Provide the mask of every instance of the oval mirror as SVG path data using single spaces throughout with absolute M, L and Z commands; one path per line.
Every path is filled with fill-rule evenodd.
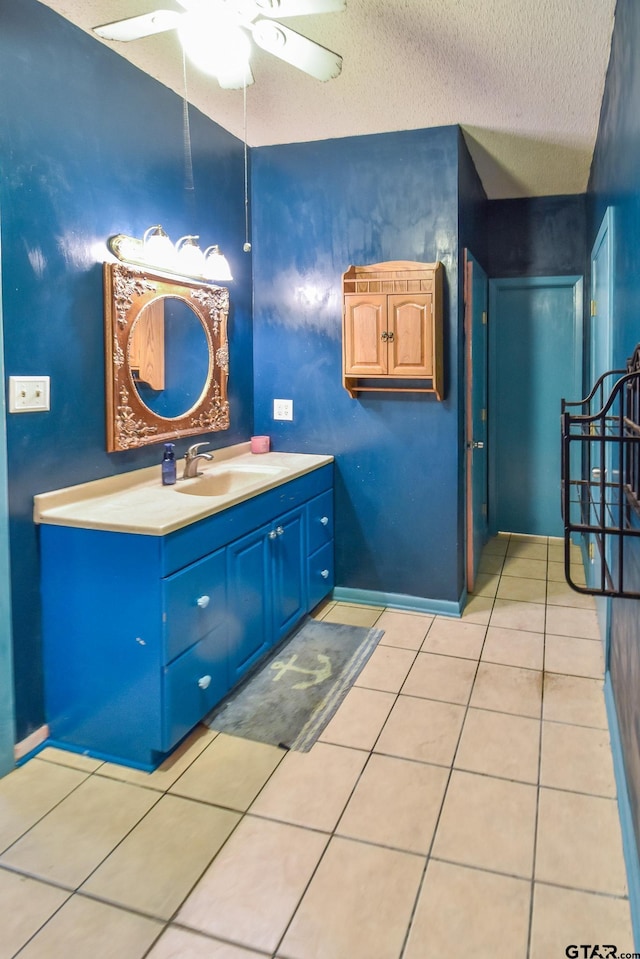
M 155 273 L 120 263 L 104 263 L 107 450 L 111 452 L 164 442 L 180 437 L 228 429 L 231 424 L 227 397 L 228 363 L 227 323 L 229 310 L 229 290 L 223 287 Z
M 171 419 L 185 415 L 198 403 L 207 385 L 211 370 L 211 361 L 208 340 L 200 318 L 189 303 L 175 296 L 165 296 L 152 301 L 143 307 L 132 326 L 128 346 L 129 367 L 139 397 L 146 407 L 158 416 Z

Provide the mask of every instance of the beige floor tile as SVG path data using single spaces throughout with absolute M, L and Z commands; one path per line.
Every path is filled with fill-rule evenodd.
M 308 753 L 289 751 L 251 807 L 251 813 L 293 824 L 326 831 L 332 831 L 342 813 L 367 759 L 367 752 L 328 744 L 317 741 Z
M 384 634 L 380 641 L 380 645 L 396 646 L 414 650 L 419 650 L 433 621 L 433 616 L 394 610 L 386 609 L 376 622 L 376 628 L 384 629 Z
M 87 779 L 88 773 L 52 763 L 42 761 L 35 758 L 0 780 L 0 851 L 5 849 L 36 823 L 57 804 Z
M 188 768 L 206 747 L 220 734 L 199 723 L 192 732 L 157 769 L 150 773 L 122 765 L 104 762 L 101 766 L 97 774 L 163 791 L 167 790 Z
M 542 675 L 540 671 L 489 663 L 482 661 L 479 665 L 469 704 L 474 707 L 537 718 L 541 715 L 542 692 Z
M 323 600 L 311 611 L 310 616 L 315 619 L 320 620 L 324 619 L 329 611 L 336 605 L 334 600 L 328 598 Z
M 507 549 L 507 559 L 515 559 L 532 560 L 546 562 L 548 558 L 548 548 L 546 542 L 524 540 L 512 538 Z
M 378 690 L 397 693 L 400 689 L 414 661 L 416 654 L 413 650 L 378 645 L 356 680 L 355 685 Z
M 547 611 L 546 628 L 547 634 L 570 636 L 586 639 L 600 640 L 600 634 L 595 609 L 581 609 L 573 607 L 550 606 Z
M 527 543 L 536 544 L 548 544 L 549 537 L 545 535 L 533 534 L 516 532 L 512 532 L 509 534 L 510 538 L 510 544 L 517 542 L 525 544 Z
M 510 534 L 498 534 L 495 536 L 490 538 L 485 545 L 483 549 L 483 555 L 505 555 L 509 544 Z
M 20 953 L 20 959 L 58 959 L 58 957 L 102 959 L 121 957 L 128 959 L 141 959 L 162 929 L 162 923 L 74 894 Z
M 124 905 L 161 919 L 170 919 L 240 820 L 239 814 L 183 798 L 165 795 L 82 886 L 82 891 L 116 904 Z
M 481 657 L 482 661 L 531 669 L 542 670 L 544 659 L 544 634 L 533 632 L 493 626 L 489 626 Z
M 278 954 L 289 959 L 374 959 L 395 959 L 399 956 L 424 867 L 424 858 L 337 837 L 332 840 L 286 935 Z
M 446 956 L 474 957 L 474 959 L 525 959 L 527 952 L 530 892 L 530 885 L 527 881 L 442 862 L 430 860 L 412 924 L 404 959 L 441 959 Z
M 540 722 L 536 719 L 485 710 L 469 709 L 466 716 L 455 760 L 455 767 L 469 771 L 531 783 L 538 783 L 538 774 L 540 733 Z
M 544 693 L 543 720 L 597 727 L 603 729 L 608 728 L 602 681 L 579 677 L 548 673 L 544 676 Z
M 555 956 L 561 957 L 567 955 L 567 945 L 591 944 L 592 949 L 599 943 L 602 954 L 602 943 L 617 944 L 617 954 L 634 953 L 633 938 L 628 900 L 582 892 L 536 883 L 534 889 L 530 959 L 550 959 Z M 575 955 L 585 955 L 582 951 Z
M 433 623 L 422 646 L 422 651 L 478 660 L 479 659 L 487 628 L 483 625 L 437 616 Z
M 272 746 L 220 733 L 195 760 L 169 790 L 174 794 L 243 811 L 249 807 L 285 754 L 283 750 Z
M 374 607 L 362 605 L 356 605 L 337 602 L 330 610 L 328 610 L 322 621 L 366 627 L 371 627 L 377 623 L 382 611 L 381 607 Z
M 489 574 L 479 571 L 476 577 L 473 590 L 473 596 L 495 597 L 500 580 L 500 576 L 496 574 Z
M 564 563 L 558 562 L 548 562 L 548 581 L 558 582 L 567 584 Z M 572 581 L 577 585 L 584 585 L 586 580 L 583 566 L 581 562 L 572 562 L 570 565 L 570 573 Z
M 567 790 L 587 793 L 612 798 L 616 797 L 616 789 L 609 735 L 606 730 L 558 723 L 543 722 L 542 739 L 540 781 L 542 785 Z
M 545 605 L 531 602 L 523 602 L 497 598 L 490 619 L 490 626 L 537 632 L 545 632 L 545 615 L 546 609 Z
M 63 749 L 49 746 L 41 750 L 37 755 L 39 760 L 47 761 L 56 763 L 90 773 L 95 771 L 103 765 L 103 761 L 94 759 L 88 756 Z
M 79 886 L 158 800 L 158 794 L 150 790 L 93 776 L 83 783 L 2 855 L 1 862 L 22 871 L 70 887 Z
M 461 614 L 461 621 L 465 624 L 474 624 L 484 626 L 488 624 L 493 606 L 494 598 L 480 595 L 476 595 L 469 598 Z
M 465 705 L 469 699 L 477 667 L 475 660 L 466 659 L 429 653 L 419 653 L 410 671 L 402 688 L 403 695 L 441 700 Z
M 264 953 L 258 953 L 210 938 L 197 933 L 174 927 L 169 927 L 163 934 L 148 954 L 147 959 L 264 959 Z
M 536 880 L 589 891 L 625 896 L 627 891 L 617 804 L 616 800 L 545 788 L 540 789 L 536 865 Z
M 559 582 L 550 580 L 547 585 L 547 603 L 551 605 L 557 605 L 567 607 L 578 607 L 588 609 L 595 609 L 595 601 L 593 596 L 588 594 L 580 593 L 570 587 L 566 581 Z
M 490 575 L 501 573 L 504 560 L 504 554 L 493 554 L 484 552 L 481 557 L 478 569 L 480 573 L 488 574 Z
M 15 954 L 31 937 L 60 907 L 68 897 L 70 893 L 52 886 L 0 868 L 0 895 L 2 922 L 2 934 L 0 938 L 0 959 L 11 959 Z
M 179 911 L 176 921 L 194 929 L 256 949 L 274 951 L 325 848 L 328 837 L 321 833 L 247 815 L 242 821 Z
M 432 855 L 437 858 L 526 878 L 532 875 L 536 806 L 536 788 L 530 785 L 454 770 L 452 773 L 434 843 Z
M 394 706 L 375 746 L 375 752 L 420 761 L 450 766 L 454 755 L 464 717 L 465 707 L 452 704 L 401 695 Z
M 503 568 L 502 575 L 541 580 L 546 580 L 547 576 L 547 562 L 533 559 L 526 559 L 512 558 L 506 557 Z
M 447 783 L 449 773 L 446 768 L 384 756 L 373 755 L 369 760 L 336 830 L 338 834 L 393 848 L 426 855 L 429 850 Z
M 396 699 L 394 694 L 386 692 L 353 687 L 347 695 L 335 715 L 324 730 L 320 737 L 321 741 L 354 748 L 368 750 L 372 748 L 383 726 Z
M 547 633 L 545 644 L 545 669 L 549 672 L 586 677 L 596 679 L 604 679 L 604 657 L 602 645 L 599 640 L 582 639 L 569 636 L 557 636 Z
M 497 591 L 497 599 L 544 604 L 546 600 L 547 586 L 546 580 L 531 579 L 513 576 L 504 576 L 500 578 L 499 587 Z

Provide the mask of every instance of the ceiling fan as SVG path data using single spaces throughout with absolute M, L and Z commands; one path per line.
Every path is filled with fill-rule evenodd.
M 176 29 L 188 57 L 201 69 L 215 76 L 222 88 L 232 89 L 250 85 L 254 80 L 249 63 L 251 50 L 249 38 L 259 47 L 320 81 L 325 81 L 339 76 L 342 66 L 342 57 L 276 21 L 275 17 L 287 18 L 313 14 L 340 12 L 346 9 L 346 0 L 176 0 L 185 11 L 159 10 L 95 27 L 94 32 L 103 39 L 127 42 Z

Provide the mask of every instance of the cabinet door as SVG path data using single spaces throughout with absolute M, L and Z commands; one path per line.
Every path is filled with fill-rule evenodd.
M 389 337 L 389 374 L 405 377 L 432 377 L 434 348 L 433 329 L 432 293 L 406 294 L 392 294 L 388 296 L 389 333 L 394 335 Z
M 229 669 L 232 684 L 239 679 L 270 646 L 272 632 L 271 624 L 270 571 L 270 540 L 267 534 L 272 531 L 270 527 L 263 527 L 230 544 L 227 549 L 227 562 Z
M 344 297 L 345 320 L 343 341 L 344 357 L 344 374 L 354 376 L 378 376 L 387 374 L 387 296 L 383 294 L 349 294 Z
M 279 641 L 296 623 L 306 612 L 306 572 L 303 509 L 293 511 L 278 519 L 269 535 L 269 543 L 271 550 L 273 605 L 273 643 Z

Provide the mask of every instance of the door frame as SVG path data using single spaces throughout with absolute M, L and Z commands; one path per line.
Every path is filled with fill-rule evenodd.
M 465 460 L 466 534 L 465 563 L 467 592 L 473 592 L 480 558 L 476 550 L 478 534 L 484 544 L 488 537 L 488 508 L 487 431 L 486 417 L 488 406 L 486 391 L 488 383 L 487 321 L 488 307 L 488 280 L 484 271 L 469 249 L 465 248 L 463 254 L 463 283 L 465 353 Z M 481 270 L 485 285 L 480 322 L 484 331 L 483 355 L 477 356 L 474 350 L 475 331 L 478 320 L 474 298 L 474 268 Z M 474 379 L 481 368 L 485 392 L 483 399 L 484 420 L 479 434 L 475 420 L 474 397 Z M 479 481 L 483 486 L 483 497 L 487 511 L 480 517 L 476 516 L 474 505 Z M 477 458 L 473 444 L 479 440 L 484 444 L 482 459 L 484 466 L 484 476 L 479 476 L 475 464 Z
M 573 375 L 576 391 L 576 398 L 580 398 L 582 390 L 584 363 L 584 333 L 583 294 L 584 278 L 579 275 L 567 275 L 563 276 L 550 276 L 499 278 L 489 278 L 489 317 L 496 317 L 496 301 L 501 289 L 511 289 L 522 286 L 532 289 L 546 287 L 564 287 L 573 289 L 573 308 L 574 338 L 578 348 L 574 356 Z M 496 416 L 492 413 L 498 403 L 497 390 L 495 352 L 495 333 L 490 320 L 488 342 L 488 363 L 489 371 L 488 392 L 489 414 L 488 437 L 489 441 L 488 480 L 489 534 L 494 535 L 499 532 L 496 517 L 497 489 L 496 491 L 497 455 Z M 558 409 L 558 448 L 560 445 L 560 409 Z M 558 510 L 560 511 L 560 478 L 558 474 Z
M 0 776 L 4 775 L 14 768 L 15 720 L 11 603 L 11 583 L 10 572 L 8 482 L 6 413 L 4 359 L 4 348 L 2 298 L 2 264 L 1 233 L 0 229 L 0 383 L 4 384 L 0 392 Z

